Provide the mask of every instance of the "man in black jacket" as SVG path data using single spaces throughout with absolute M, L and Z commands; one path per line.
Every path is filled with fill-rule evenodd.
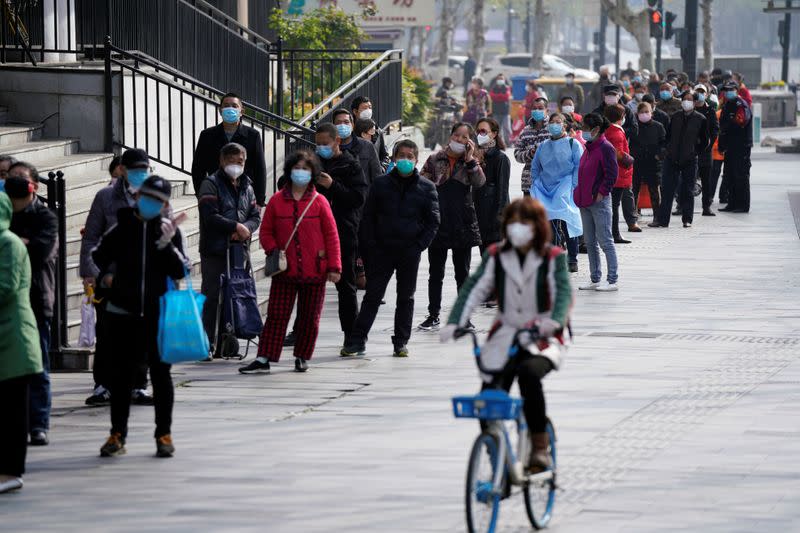
M 124 454 L 130 408 L 131 392 L 137 367 L 146 362 L 149 366 L 154 395 L 156 427 L 156 454 L 160 457 L 170 457 L 174 452 L 171 435 L 172 411 L 174 400 L 174 390 L 170 373 L 170 365 L 161 361 L 157 343 L 160 298 L 166 291 L 167 278 L 182 279 L 190 265 L 183 254 L 182 238 L 177 227 L 186 216 L 182 214 L 172 219 L 164 218 L 168 208 L 171 187 L 168 181 L 158 176 L 149 176 L 136 193 L 136 206 L 119 209 L 116 225 L 104 235 L 92 254 L 92 258 L 99 271 L 97 285 L 108 290 L 107 297 L 106 318 L 110 347 L 115 356 L 111 384 L 111 427 L 110 436 L 100 450 L 101 456 L 108 457 Z M 113 275 L 110 269 L 115 264 Z
M 413 318 L 414 296 L 421 253 L 427 248 L 435 236 L 440 221 L 437 191 L 432 182 L 420 176 L 415 167 L 418 160 L 418 147 L 411 140 L 402 140 L 395 144 L 393 158 L 397 165 L 389 174 L 379 177 L 372 185 L 365 205 L 360 234 L 362 250 L 368 255 L 366 292 L 354 328 L 347 338 L 341 356 L 362 355 L 365 351 L 365 343 L 390 279 L 395 273 L 397 282 L 397 298 L 393 341 L 395 357 L 408 357 L 408 351 L 406 346 L 410 337 Z
M 640 192 L 642 183 L 646 184 L 650 199 L 653 212 L 657 214 L 661 201 L 660 190 L 662 169 L 666 140 L 666 131 L 662 124 L 654 119 L 653 109 L 650 103 L 642 100 L 637 107 L 637 117 L 639 121 L 639 134 L 631 140 L 630 145 L 631 154 L 634 158 L 633 185 L 634 200 L 638 209 Z
M 716 112 L 716 106 L 710 104 L 707 99 L 707 90 L 706 86 L 702 84 L 698 84 L 695 88 L 694 99 L 695 110 L 700 113 L 705 117 L 708 130 L 708 145 L 705 151 L 699 156 L 698 165 L 698 171 L 702 187 L 702 216 L 716 216 L 711 207 L 716 191 L 717 182 L 712 180 L 712 169 L 713 165 L 712 150 L 713 146 L 717 139 L 719 134 L 719 123 Z
M 643 96 L 642 101 L 650 104 L 652 111 L 652 119 L 657 122 L 661 124 L 664 129 L 665 133 L 669 130 L 670 117 L 668 114 L 661 110 L 656 107 L 654 95 L 648 93 Z
M 622 91 L 619 86 L 611 84 L 603 87 L 603 101 L 593 112 L 603 116 L 606 106 L 613 105 L 619 104 L 622 95 Z M 622 126 L 628 140 L 638 134 L 638 125 L 635 114 L 629 107 L 623 104 L 625 111 L 625 119 Z
M 245 168 L 245 173 L 250 179 L 255 193 L 257 204 L 261 206 L 265 205 L 266 183 L 266 168 L 262 138 L 258 131 L 242 124 L 241 117 L 243 109 L 240 97 L 233 93 L 228 93 L 221 98 L 219 112 L 222 118 L 222 123 L 204 130 L 200 134 L 195 150 L 191 173 L 195 192 L 199 195 L 199 191 L 204 178 L 215 173 L 219 167 L 219 153 L 223 146 L 232 142 L 242 145 L 247 151 L 248 156 Z
M 321 159 L 323 170 L 316 184 L 318 192 L 328 199 L 337 225 L 341 247 L 342 267 L 341 279 L 336 285 L 339 298 L 338 302 L 340 323 L 343 332 L 346 336 L 352 331 L 358 312 L 358 303 L 356 295 L 355 270 L 356 254 L 358 242 L 357 236 L 364 202 L 367 194 L 368 184 L 358 160 L 349 152 L 340 148 L 342 140 L 333 124 L 324 122 L 317 129 L 315 139 L 317 146 L 317 153 Z M 374 153 L 374 147 L 369 147 Z
M 201 291 L 206 297 L 203 309 L 203 322 L 211 347 L 216 342 L 219 326 L 216 322 L 220 284 L 220 275 L 226 272 L 229 249 L 229 245 L 242 247 L 245 261 L 249 261 L 249 246 L 251 235 L 258 229 L 260 222 L 260 211 L 248 176 L 243 173 L 247 163 L 247 150 L 237 143 L 229 143 L 221 149 L 219 157 L 219 170 L 203 180 L 199 190 L 200 246 L 202 277 L 202 286 Z M 214 355 L 220 356 L 218 348 Z
M 383 174 L 383 170 L 380 164 L 375 146 L 371 143 L 357 136 L 353 135 L 353 121 L 351 113 L 344 109 L 339 109 L 333 112 L 333 123 L 341 140 L 340 145 L 341 149 L 350 152 L 359 162 L 368 184 L 372 184 L 377 177 Z
M 12 202 L 13 212 L 10 229 L 14 233 L 25 243 L 30 260 L 32 277 L 30 300 L 39 330 L 44 372 L 33 376 L 30 382 L 29 413 L 30 443 L 34 445 L 47 445 L 51 402 L 51 390 L 49 374 L 49 354 L 50 332 L 55 296 L 55 268 L 58 251 L 58 221 L 55 215 L 36 194 L 39 186 L 39 176 L 34 166 L 24 162 L 17 162 L 10 166 L 5 183 L 5 189 Z M 0 273 L 3 277 L 9 273 Z
M 728 183 L 729 203 L 720 211 L 730 211 L 736 213 L 748 213 L 750 208 L 750 185 L 751 151 L 753 143 L 752 118 L 752 110 L 745 100 L 738 95 L 739 86 L 732 80 L 725 83 L 722 87 L 723 102 L 720 117 L 720 133 L 718 146 L 719 150 L 724 156 L 724 169 L 723 181 Z
M 662 200 L 659 210 L 649 227 L 668 227 L 670 222 L 672 199 L 677 189 L 682 218 L 683 226 L 689 229 L 693 221 L 694 197 L 693 193 L 697 175 L 698 157 L 708 148 L 708 130 L 705 117 L 694 109 L 694 99 L 692 91 L 685 91 L 681 97 L 682 110 L 672 115 L 667 136 L 667 151 L 663 171 Z

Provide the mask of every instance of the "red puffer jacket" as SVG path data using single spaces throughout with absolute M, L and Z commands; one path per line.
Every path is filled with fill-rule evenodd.
M 323 195 L 318 195 L 300 224 L 297 232 L 286 250 L 288 270 L 278 275 L 290 280 L 303 283 L 317 283 L 324 282 L 330 272 L 342 272 L 340 245 L 336 224 L 328 201 Z M 316 192 L 314 187 L 310 186 L 299 201 L 294 200 L 291 190 L 291 186 L 287 186 L 272 196 L 267 204 L 260 229 L 260 242 L 267 255 L 275 250 L 284 248 L 298 219 Z
M 610 142 L 617 152 L 618 169 L 619 171 L 617 179 L 614 185 L 615 188 L 627 188 L 632 186 L 633 167 L 632 165 L 627 168 L 619 164 L 622 154 L 630 154 L 629 145 L 623 128 L 613 123 L 605 132 L 606 139 Z

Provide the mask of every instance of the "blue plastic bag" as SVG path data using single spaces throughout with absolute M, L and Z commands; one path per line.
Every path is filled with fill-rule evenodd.
M 187 272 L 185 278 L 187 282 L 187 288 L 183 290 L 176 290 L 171 280 L 167 282 L 168 290 L 160 299 L 160 307 L 158 341 L 158 346 L 162 361 L 169 364 L 185 362 L 192 362 L 206 359 L 209 354 L 209 340 L 202 323 L 201 312 L 205 298 L 203 294 L 193 292 L 191 278 Z

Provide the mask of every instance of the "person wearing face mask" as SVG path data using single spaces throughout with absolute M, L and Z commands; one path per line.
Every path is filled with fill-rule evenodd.
M 559 113 L 554 113 L 549 117 L 548 130 L 551 137 L 541 144 L 531 164 L 531 173 L 532 179 L 531 196 L 542 203 L 553 226 L 554 243 L 559 244 L 562 238 L 568 251 L 569 272 L 578 272 L 578 252 L 579 238 L 583 233 L 581 217 L 573 198 L 573 190 L 577 185 L 579 164 L 583 151 L 582 145 L 567 135 L 564 116 Z
M 564 99 L 568 98 L 572 100 L 572 105 L 575 107 L 572 112 L 583 110 L 585 96 L 583 88 L 578 84 L 575 83 L 575 74 L 571 72 L 566 74 L 565 79 L 565 85 L 559 88 L 557 95 L 556 100 L 563 103 Z
M 56 215 L 36 194 L 39 187 L 39 177 L 35 166 L 19 161 L 9 167 L 5 185 L 5 192 L 10 198 L 13 210 L 9 229 L 20 238 L 26 247 L 30 261 L 31 275 L 30 301 L 38 329 L 44 371 L 30 379 L 29 415 L 30 445 L 47 445 L 50 419 L 51 398 L 49 350 L 50 344 L 50 328 L 54 313 L 56 274 L 56 259 L 58 252 L 58 223 Z M 5 271 L 4 276 L 11 275 Z
M 665 132 L 669 129 L 670 116 L 663 111 L 657 108 L 656 103 L 656 99 L 654 95 L 648 93 L 642 98 L 642 102 L 646 102 L 650 105 L 652 114 L 652 120 L 653 120 L 661 124 L 665 131 Z
M 603 103 L 594 110 L 593 113 L 604 115 L 607 106 L 622 105 L 625 112 L 622 127 L 628 140 L 638 134 L 638 123 L 636 120 L 634 112 L 620 103 L 622 96 L 622 90 L 616 85 L 608 85 L 604 88 L 603 99 Z
M 638 105 L 639 134 L 630 141 L 631 154 L 634 158 L 633 175 L 633 195 L 637 213 L 639 210 L 639 196 L 642 183 L 646 184 L 654 214 L 658 211 L 660 203 L 660 187 L 662 168 L 662 162 L 666 146 L 666 132 L 662 124 L 653 118 L 652 108 L 650 103 L 643 101 Z
M 436 184 L 441 220 L 436 236 L 428 249 L 429 271 L 428 293 L 429 301 L 427 317 L 418 328 L 425 331 L 439 330 L 442 290 L 448 251 L 451 250 L 457 288 L 461 288 L 469 273 L 472 248 L 482 243 L 473 198 L 473 190 L 484 185 L 486 178 L 479 160 L 480 154 L 475 142 L 473 126 L 466 123 L 457 123 L 452 129 L 449 143 L 447 147 L 429 156 L 419 174 Z
M 750 208 L 750 171 L 751 163 L 750 156 L 753 143 L 752 120 L 752 111 L 746 100 L 738 95 L 739 86 L 733 81 L 729 81 L 722 86 L 723 103 L 721 107 L 718 150 L 724 157 L 724 166 L 723 183 L 728 196 L 728 203 L 721 211 L 728 211 L 736 213 L 748 213 Z
M 531 447 L 528 467 L 531 474 L 550 467 L 550 459 L 547 453 L 546 408 L 541 380 L 552 370 L 558 370 L 565 350 L 564 331 L 568 326 L 573 297 L 568 271 L 566 254 L 559 248 L 550 244 L 550 226 L 545 208 L 533 198 L 521 198 L 514 201 L 504 210 L 502 224 L 505 241 L 490 246 L 483 255 L 481 264 L 471 276 L 460 292 L 440 336 L 442 343 L 452 340 L 457 329 L 468 327 L 474 310 L 493 294 L 498 295 L 498 308 L 488 337 L 482 349 L 482 361 L 486 367 L 493 370 L 503 368 L 508 360 L 508 352 L 519 329 L 537 326 L 544 346 L 540 346 L 548 356 L 533 356 L 524 348 L 515 357 L 521 357 L 516 374 L 503 377 L 502 387 L 508 392 L 516 377 L 523 400 L 523 411 L 530 431 Z M 490 386 L 489 378 L 481 373 L 482 390 Z
M 344 109 L 339 109 L 333 112 L 332 119 L 340 140 L 339 145 L 341 149 L 350 153 L 358 160 L 363 171 L 368 184 L 373 183 L 374 179 L 383 174 L 383 169 L 380 164 L 374 144 L 355 135 L 353 129 L 353 121 L 351 113 Z
M 500 225 L 500 217 L 505 207 L 509 202 L 510 160 L 504 152 L 506 147 L 502 138 L 499 124 L 493 118 L 486 118 L 480 120 L 476 126 L 478 148 L 483 152 L 482 165 L 486 181 L 483 186 L 473 190 L 473 197 L 482 243 L 480 247 L 482 253 L 489 244 L 503 240 Z
M 547 100 L 543 98 L 538 98 L 533 104 L 530 117 L 526 126 L 522 131 L 516 141 L 514 147 L 514 156 L 516 161 L 524 165 L 521 177 L 522 193 L 527 196 L 530 195 L 531 181 L 531 173 L 530 166 L 532 161 L 539 146 L 551 136 L 547 127 L 548 122 L 547 115 Z
M 386 151 L 385 145 L 382 141 L 383 133 L 378 131 L 375 121 L 371 119 L 356 119 L 354 130 L 354 135 L 368 142 L 373 143 L 378 151 L 380 166 L 388 173 L 387 167 L 391 159 Z
M 183 214 L 173 218 L 166 217 L 171 195 L 171 185 L 165 178 L 154 175 L 147 178 L 135 194 L 135 207 L 124 207 L 119 210 L 116 224 L 105 233 L 92 253 L 92 259 L 99 272 L 96 284 L 106 291 L 106 323 L 109 353 L 114 354 L 111 366 L 111 426 L 110 435 L 100 451 L 101 458 L 125 454 L 131 394 L 137 368 L 145 364 L 149 367 L 154 392 L 156 455 L 160 457 L 171 457 L 175 450 L 171 435 L 171 430 L 174 390 L 170 373 L 171 365 L 161 361 L 157 341 L 160 297 L 167 291 L 167 279 L 180 280 L 189 271 L 191 264 L 184 254 L 183 238 L 177 226 L 186 218 Z
M 488 93 L 484 88 L 484 82 L 482 78 L 478 77 L 474 77 L 470 84 L 470 88 L 466 94 L 466 110 L 463 115 L 462 120 L 470 124 L 475 124 L 478 120 L 487 116 L 491 111 L 491 101 Z
M 530 119 L 532 110 L 534 109 L 536 101 L 544 97 L 540 94 L 534 78 L 526 82 L 526 94 L 523 108 L 526 122 Z
M 584 117 L 582 134 L 586 142 L 586 148 L 580 162 L 578 173 L 578 184 L 573 193 L 574 204 L 580 209 L 585 241 L 589 260 L 590 282 L 579 287 L 580 290 L 594 290 L 604 292 L 618 291 L 618 262 L 612 232 L 611 192 L 617 179 L 619 170 L 615 148 L 606 140 L 605 133 L 611 125 L 608 119 L 594 112 Z M 607 264 L 607 281 L 602 282 L 602 267 L 600 257 L 601 248 L 605 256 Z
M 368 96 L 356 96 L 351 103 L 351 113 L 356 123 L 360 120 L 373 120 L 375 124 L 375 130 L 367 140 L 373 144 L 377 152 L 379 161 L 384 171 L 390 159 L 387 149 L 383 130 L 377 126 L 377 121 L 373 112 L 373 102 Z
M 221 98 L 218 111 L 222 120 L 215 126 L 206 129 L 201 132 L 195 149 L 191 172 L 195 193 L 198 194 L 202 183 L 205 178 L 216 173 L 219 168 L 219 154 L 222 147 L 232 142 L 239 144 L 246 149 L 248 156 L 244 173 L 248 176 L 252 184 L 259 207 L 264 205 L 266 194 L 266 165 L 263 144 L 260 133 L 254 128 L 244 125 L 242 121 L 244 110 L 241 98 L 236 93 L 227 93 Z
M 251 235 L 258 229 L 260 222 L 260 212 L 249 177 L 244 173 L 247 157 L 246 148 L 236 143 L 229 143 L 220 150 L 219 171 L 203 180 L 199 191 L 200 247 L 202 278 L 201 292 L 206 296 L 202 312 L 203 324 L 215 357 L 221 357 L 220 346 L 214 346 L 218 338 L 220 325 L 216 321 L 221 275 L 227 271 L 228 253 L 233 257 L 237 256 L 232 249 L 235 245 L 241 248 L 245 263 L 249 261 L 249 250 Z
M 662 193 L 662 201 L 658 212 L 648 227 L 668 227 L 670 222 L 672 200 L 677 190 L 679 207 L 684 228 L 690 228 L 693 221 L 694 199 L 694 189 L 697 177 L 698 157 L 704 153 L 709 145 L 708 128 L 705 117 L 695 109 L 693 92 L 686 92 L 681 95 L 682 110 L 672 115 L 667 136 L 667 149 L 664 163 Z
M 712 181 L 712 170 L 713 164 L 712 151 L 719 134 L 719 123 L 716 111 L 716 107 L 710 104 L 706 97 L 707 89 L 705 85 L 699 84 L 695 86 L 694 101 L 695 110 L 705 117 L 708 130 L 708 135 L 709 143 L 705 151 L 699 156 L 698 165 L 698 172 L 702 188 L 702 216 L 716 216 L 711 207 L 716 191 L 716 181 Z
M 616 244 L 626 244 L 631 242 L 621 236 L 619 229 L 619 209 L 622 205 L 623 216 L 630 232 L 641 232 L 641 228 L 637 224 L 637 216 L 632 192 L 633 160 L 630 154 L 629 142 L 622 127 L 622 123 L 624 119 L 625 107 L 620 104 L 606 107 L 604 115 L 612 124 L 605 132 L 606 139 L 616 150 L 619 169 L 617 179 L 612 190 L 612 235 Z
M 96 279 L 99 274 L 99 268 L 93 262 L 91 253 L 105 233 L 117 223 L 117 214 L 120 209 L 135 206 L 135 194 L 149 175 L 150 159 L 144 150 L 134 148 L 125 151 L 119 159 L 119 165 L 114 171 L 119 171 L 120 176 L 115 183 L 104 188 L 97 192 L 93 201 L 82 232 L 80 252 L 79 273 L 85 285 L 93 287 L 100 303 L 95 305 L 96 317 L 96 340 L 93 367 L 94 391 L 85 401 L 86 405 L 104 405 L 110 401 L 110 367 L 113 355 L 107 351 L 108 341 L 105 325 L 105 315 L 106 299 L 102 297 L 102 289 L 96 288 Z M 153 398 L 147 391 L 147 366 L 143 365 L 137 370 L 132 400 L 136 405 L 153 405 Z
M 681 111 L 681 101 L 674 96 L 674 85 L 666 81 L 661 83 L 658 95 L 658 101 L 656 107 L 671 117 L 676 113 Z
M 625 105 L 629 108 L 635 113 L 637 112 L 638 106 L 643 100 L 644 96 L 647 94 L 647 90 L 645 86 L 638 82 L 634 82 L 632 87 L 633 91 L 633 96 L 630 101 Z
M 327 282 L 338 283 L 342 275 L 342 267 L 339 238 L 334 210 L 326 197 L 319 193 L 317 184 L 328 175 L 322 172 L 320 162 L 314 154 L 306 150 L 298 150 L 287 157 L 279 191 L 274 194 L 267 204 L 259 234 L 261 246 L 268 255 L 282 249 L 286 252 L 287 270 L 272 277 L 267 314 L 260 339 L 256 360 L 238 369 L 241 374 L 270 374 L 270 362 L 278 362 L 284 345 L 284 336 L 297 299 L 297 315 L 294 328 L 296 337 L 294 342 L 295 372 L 306 372 L 316 344 Z M 328 123 L 320 125 L 329 135 L 333 126 Z M 328 139 L 321 138 L 318 129 L 317 143 Z
M 391 277 L 396 276 L 397 296 L 392 340 L 394 357 L 409 357 L 407 345 L 411 335 L 418 268 L 422 252 L 427 249 L 436 234 L 440 221 L 438 197 L 434 184 L 420 175 L 416 168 L 418 148 L 414 142 L 404 139 L 395 143 L 393 158 L 397 164 L 392 171 L 376 180 L 369 192 L 360 229 L 361 248 L 368 256 L 366 264 L 368 269 L 366 291 L 353 329 L 341 353 L 343 357 L 363 355 L 366 349 L 366 342 Z
M 504 76 L 500 73 L 496 78 L 492 84 L 489 94 L 492 102 L 492 113 L 493 119 L 497 121 L 501 128 L 501 132 L 502 142 L 507 145 L 510 141 L 511 131 L 510 104 L 512 96 L 511 89 Z

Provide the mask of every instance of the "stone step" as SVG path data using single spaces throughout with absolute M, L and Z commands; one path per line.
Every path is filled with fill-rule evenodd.
M 12 156 L 19 160 L 27 162 L 37 167 L 40 172 L 46 176 L 46 171 L 51 169 L 56 170 L 58 169 L 49 164 L 54 160 L 58 160 L 67 156 L 72 156 L 79 153 L 79 141 L 76 139 L 46 139 L 48 140 L 26 141 L 5 145 L 3 148 L 3 154 Z
M 8 124 L 0 125 L 0 147 L 11 146 L 15 146 L 41 139 L 43 127 L 41 124 Z M 4 148 L 0 148 L 1 153 Z
M 795 144 L 793 140 L 792 144 L 781 144 L 776 146 L 776 153 L 789 154 L 795 154 L 800 153 L 800 144 Z

